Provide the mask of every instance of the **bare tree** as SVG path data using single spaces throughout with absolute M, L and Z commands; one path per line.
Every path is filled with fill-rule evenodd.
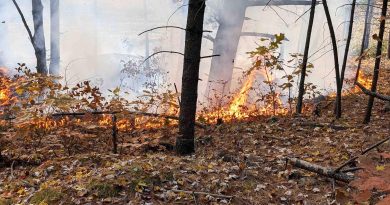
M 308 29 L 306 37 L 306 41 L 303 59 L 301 71 L 301 77 L 299 85 L 299 90 L 297 102 L 296 112 L 300 114 L 302 113 L 303 98 L 305 91 L 305 82 L 306 72 L 308 60 L 309 51 L 311 38 L 315 12 L 316 2 L 317 4 L 316 0 L 312 0 L 310 15 L 309 20 Z
M 38 73 L 47 74 L 46 52 L 44 32 L 43 23 L 43 6 L 41 0 L 32 0 L 32 11 L 34 27 L 34 35 L 33 35 L 19 6 L 16 1 L 17 0 L 12 0 L 17 10 L 28 33 L 31 42 L 35 51 L 35 53 L 37 64 L 36 68 Z
M 323 5 L 326 16 L 328 26 L 331 38 L 333 50 L 334 59 L 334 63 L 336 76 L 336 96 L 335 111 L 336 119 L 339 119 L 341 116 L 341 95 L 342 89 L 339 64 L 338 54 L 338 50 L 336 37 L 329 9 L 327 2 L 327 0 L 323 0 Z
M 180 154 L 189 154 L 195 152 L 195 144 L 194 140 L 195 130 L 195 119 L 197 103 L 197 94 L 199 75 L 199 68 L 201 57 L 201 48 L 203 32 L 203 27 L 205 8 L 205 0 L 190 0 L 189 4 L 186 31 L 186 37 L 183 69 L 182 82 L 182 89 L 179 122 L 179 135 L 176 141 L 176 151 Z
M 50 12 L 51 20 L 50 24 L 51 26 L 50 31 L 51 29 L 50 36 L 50 42 L 51 40 L 50 47 L 50 65 L 49 72 L 50 74 L 58 76 L 59 75 L 60 67 L 60 19 L 59 0 L 50 0 Z
M 381 12 L 380 23 L 379 36 L 376 38 L 377 42 L 377 47 L 376 54 L 374 71 L 371 88 L 371 92 L 375 93 L 377 90 L 377 84 L 379 77 L 379 71 L 381 62 L 382 48 L 384 36 L 386 19 L 387 11 L 388 0 L 383 0 L 382 10 Z M 365 124 L 369 123 L 371 119 L 371 114 L 374 102 L 375 97 L 371 95 L 370 95 L 364 121 Z

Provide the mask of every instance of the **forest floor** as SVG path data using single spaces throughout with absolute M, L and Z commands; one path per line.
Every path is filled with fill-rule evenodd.
M 303 160 L 323 166 L 336 167 L 371 145 L 390 136 L 390 112 L 386 103 L 377 100 L 373 112 L 372 122 L 368 125 L 362 124 L 368 97 L 362 93 L 346 95 L 343 99 L 343 119 L 334 121 L 332 99 L 328 99 L 320 117 L 310 116 L 285 116 L 256 118 L 197 130 L 196 154 L 185 157 L 177 156 L 167 144 L 173 143 L 177 132 L 176 128 L 169 127 L 165 129 L 141 131 L 136 134 L 120 133 L 121 144 L 119 148 L 120 154 L 111 154 L 111 130 L 95 126 L 78 126 L 66 131 L 79 138 L 61 143 L 61 138 L 54 133 L 44 137 L 39 145 L 25 144 L 11 129 L 1 134 L 7 138 L 7 147 L 2 154 L 9 160 L 0 166 L 0 205 L 11 204 L 195 204 L 356 204 L 390 204 L 390 142 L 386 143 L 358 159 L 358 166 L 365 169 L 354 173 L 356 179 L 348 184 L 337 182 L 333 188 L 331 179 L 286 165 L 285 157 L 298 157 Z M 390 94 L 390 70 L 387 62 L 381 72 L 380 93 Z M 201 194 L 192 192 L 205 192 L 210 194 Z M 165 147 L 160 147 L 162 141 Z

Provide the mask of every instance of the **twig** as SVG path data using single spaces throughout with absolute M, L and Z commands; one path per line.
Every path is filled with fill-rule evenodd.
M 146 58 L 143 62 L 144 63 L 151 58 L 156 55 L 161 53 L 165 53 L 178 54 L 184 56 L 184 54 L 180 52 L 172 51 L 160 51 L 153 53 L 153 54 Z
M 185 31 L 186 31 L 188 30 L 182 27 L 176 26 L 158 26 L 160 27 L 155 27 L 142 32 L 137 35 L 139 36 L 145 33 L 155 30 L 163 28 L 174 28 L 179 29 Z M 205 30 L 201 32 L 208 33 L 212 32 L 213 31 Z
M 387 138 L 371 146 L 362 152 L 361 155 L 363 155 L 375 148 L 379 146 L 387 141 L 389 141 L 390 139 L 390 137 Z
M 181 101 L 179 95 L 178 94 L 179 94 L 176 83 L 174 83 L 174 87 L 177 95 L 178 95 L 177 98 L 179 105 L 180 106 L 181 105 Z
M 356 156 L 352 158 L 347 161 L 335 169 L 334 172 L 338 172 L 343 168 L 356 161 L 357 158 L 358 160 L 358 156 Z
M 342 171 L 343 173 L 354 172 L 359 170 L 363 170 L 365 168 L 357 167 L 353 167 L 355 168 L 346 169 Z
M 217 54 L 215 55 L 203 56 L 199 58 L 202 59 L 209 58 L 218 57 L 221 55 Z
M 220 194 L 216 194 L 204 192 L 187 191 L 184 190 L 175 190 L 175 189 L 170 191 L 177 193 L 181 193 L 201 195 L 207 195 L 219 198 L 224 198 L 231 199 L 235 196 L 224 195 Z
M 13 159 L 10 169 L 11 167 L 11 178 L 14 179 L 15 178 L 14 175 L 14 165 L 15 161 Z

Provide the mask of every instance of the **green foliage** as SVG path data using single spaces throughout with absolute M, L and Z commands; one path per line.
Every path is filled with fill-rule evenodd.
M 103 198 L 114 197 L 118 196 L 121 190 L 121 187 L 111 183 L 107 182 L 101 182 L 97 180 L 92 180 L 89 184 L 87 188 L 94 194 L 99 198 Z

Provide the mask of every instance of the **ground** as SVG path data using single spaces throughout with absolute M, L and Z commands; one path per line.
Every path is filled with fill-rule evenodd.
M 170 149 L 177 132 L 176 128 L 169 127 L 156 130 L 146 130 L 135 133 L 120 133 L 121 144 L 119 148 L 120 154 L 111 154 L 111 130 L 103 127 L 91 125 L 82 125 L 66 130 L 68 138 L 61 138 L 62 129 L 44 137 L 39 144 L 21 140 L 12 129 L 2 132 L 7 144 L 3 152 L 6 161 L 0 166 L 0 204 L 137 204 L 356 204 L 389 204 L 390 198 L 390 143 L 386 143 L 359 158 L 357 166 L 365 169 L 354 173 L 355 180 L 348 184 L 336 181 L 333 188 L 332 180 L 303 170 L 299 170 L 286 163 L 285 157 L 297 157 L 306 161 L 324 166 L 336 167 L 371 145 L 390 136 L 390 112 L 386 112 L 387 105 L 377 100 L 374 108 L 372 122 L 367 125 L 362 124 L 368 97 L 362 93 L 353 94 L 349 93 L 343 99 L 343 119 L 334 121 L 332 98 L 327 99 L 321 111 L 321 118 L 312 115 L 298 116 L 259 117 L 241 121 L 209 126 L 207 129 L 197 128 L 196 154 L 184 157 L 178 156 Z M 388 95 L 390 70 L 383 70 L 380 91 Z M 200 194 L 191 192 L 205 192 L 210 194 Z

